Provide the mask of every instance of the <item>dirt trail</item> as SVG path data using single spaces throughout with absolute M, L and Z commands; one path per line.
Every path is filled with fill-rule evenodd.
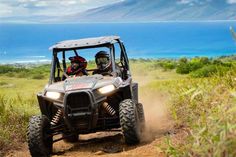
M 94 134 L 85 135 L 81 135 L 79 143 L 73 144 L 69 144 L 62 141 L 54 144 L 54 157 L 60 156 L 61 157 L 86 157 L 84 156 L 93 157 L 99 156 L 108 157 L 119 157 L 142 156 L 164 156 L 160 151 L 158 146 L 167 132 L 171 130 L 172 126 L 173 126 L 169 117 L 166 106 L 167 96 L 160 93 L 149 93 L 149 92 L 140 96 L 141 101 L 144 105 L 144 109 L 145 113 L 147 130 L 143 136 L 141 144 L 134 146 L 128 146 L 124 144 L 123 138 L 121 132 L 98 132 Z M 25 143 L 20 151 L 15 151 L 8 153 L 7 157 L 26 157 L 30 156 L 26 145 Z

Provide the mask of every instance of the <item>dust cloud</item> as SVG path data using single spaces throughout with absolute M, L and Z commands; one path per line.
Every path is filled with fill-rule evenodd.
M 168 94 L 160 93 L 156 92 L 154 93 L 150 91 L 146 91 L 140 95 L 140 102 L 143 104 L 146 122 L 146 127 L 145 131 L 142 136 L 142 141 L 145 142 L 151 141 L 158 137 L 163 136 L 163 134 L 168 132 L 171 128 L 173 126 L 172 121 L 169 114 L 167 106 L 168 98 Z

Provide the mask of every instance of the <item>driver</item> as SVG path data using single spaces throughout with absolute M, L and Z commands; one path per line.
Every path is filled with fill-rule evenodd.
M 67 70 L 66 74 L 70 76 L 77 76 L 88 75 L 86 68 L 87 67 L 87 63 L 86 59 L 80 56 L 72 56 L 74 57 L 70 57 L 69 59 L 71 62 L 71 66 L 68 67 Z
M 97 67 L 97 69 L 92 73 L 95 74 L 110 73 L 112 72 L 111 67 L 111 63 L 109 55 L 106 51 L 99 51 L 95 56 L 95 60 Z

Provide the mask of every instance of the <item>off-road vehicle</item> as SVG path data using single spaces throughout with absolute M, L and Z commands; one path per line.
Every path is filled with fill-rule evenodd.
M 63 41 L 56 44 L 50 48 L 53 52 L 51 67 L 50 79 L 43 92 L 37 94 L 41 115 L 31 117 L 29 123 L 27 137 L 29 150 L 32 156 L 51 156 L 53 143 L 62 140 L 69 142 L 75 142 L 79 140 L 79 134 L 85 134 L 100 131 L 106 131 L 119 130 L 123 132 L 124 140 L 127 144 L 136 144 L 140 142 L 140 138 L 145 122 L 144 113 L 142 104 L 138 100 L 138 84 L 133 82 L 131 76 L 128 58 L 123 43 L 118 36 L 105 36 L 107 37 L 88 38 L 84 39 Z M 84 57 L 92 55 L 89 59 L 87 70 L 89 75 L 74 77 L 68 77 L 66 71 L 68 64 L 67 57 L 82 55 L 83 51 Z M 93 52 L 99 49 L 106 49 L 109 53 L 111 64 L 111 72 L 107 73 L 95 74 L 91 73 L 97 69 L 89 69 L 89 64 L 96 66 L 94 62 L 94 56 Z

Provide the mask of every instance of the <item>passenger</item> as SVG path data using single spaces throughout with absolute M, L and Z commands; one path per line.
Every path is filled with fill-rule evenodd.
M 97 67 L 97 69 L 92 73 L 95 74 L 102 74 L 106 73 L 108 74 L 112 72 L 111 63 L 109 55 L 106 51 L 99 51 L 95 56 L 95 60 Z
M 86 59 L 80 56 L 73 56 L 75 57 L 70 57 L 69 59 L 71 62 L 71 66 L 68 67 L 67 70 L 66 74 L 69 76 L 79 76 L 88 75 L 86 68 L 87 67 L 87 63 Z
M 109 55 L 106 51 L 99 51 L 95 56 L 95 60 L 97 67 L 96 71 L 95 69 L 93 73 L 94 74 L 110 75 L 114 75 L 121 76 L 121 72 L 119 67 L 116 63 L 115 66 L 116 70 L 114 73 L 112 70 L 112 66 L 111 61 Z

